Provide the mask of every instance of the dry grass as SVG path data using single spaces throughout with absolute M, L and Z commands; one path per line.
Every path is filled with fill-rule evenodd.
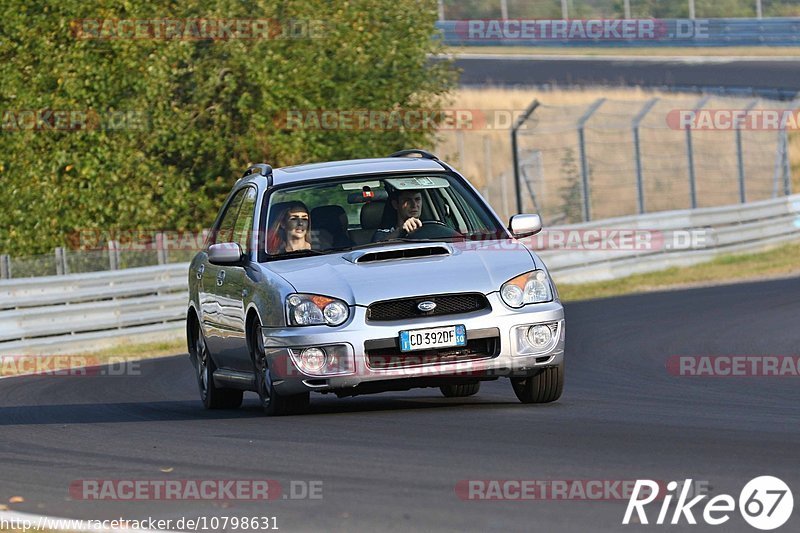
M 616 56 L 718 56 L 722 57 L 733 56 L 764 57 L 800 57 L 800 48 L 794 47 L 652 47 L 643 48 L 605 47 L 543 47 L 503 46 L 473 46 L 471 47 L 450 47 L 446 49 L 446 53 L 459 54 L 476 54 L 535 55 Z
M 586 134 L 592 177 L 594 219 L 636 212 L 634 157 L 630 122 L 646 101 L 653 98 L 661 99 L 642 124 L 642 153 L 648 210 L 688 208 L 688 170 L 684 132 L 666 128 L 666 116 L 672 109 L 692 109 L 701 97 L 633 88 L 591 88 L 580 90 L 548 90 L 487 88 L 483 89 L 460 89 L 454 93 L 450 109 L 474 111 L 474 116 L 497 112 L 516 117 L 535 99 L 543 105 L 534 113 L 538 121 L 533 130 L 519 138 L 522 149 L 540 151 L 543 157 L 539 171 L 544 178 L 541 185 L 549 190 L 537 190 L 540 211 L 548 222 L 554 222 L 553 208 L 561 208 L 564 168 L 565 147 L 570 147 L 578 164 L 576 121 L 589 105 L 601 98 L 607 99 L 589 123 Z M 505 219 L 514 212 L 510 129 L 507 120 L 501 129 L 476 128 L 440 131 L 434 151 L 459 167 L 482 192 Z M 698 131 L 693 134 L 699 207 L 738 202 L 738 170 L 734 132 Z M 775 153 L 775 132 L 745 132 L 743 134 L 748 201 L 772 196 Z M 792 132 L 790 143 L 790 153 L 794 179 L 794 191 L 800 190 L 800 133 Z M 712 108 L 739 109 L 747 105 L 750 99 L 713 97 L 705 106 Z M 762 101 L 757 107 L 776 108 L 775 104 Z
M 675 268 L 608 281 L 572 285 L 558 284 L 560 298 L 565 301 L 582 300 L 670 289 L 687 288 L 745 281 L 762 281 L 767 279 L 800 275 L 800 265 L 797 260 L 800 255 L 800 244 L 790 244 L 763 253 L 728 255 L 719 257 L 709 262 L 688 267 Z
M 187 349 L 185 339 L 181 339 L 164 342 L 151 342 L 132 344 L 128 342 L 112 347 L 94 351 L 85 351 L 67 355 L 40 355 L 20 356 L 27 361 L 37 358 L 48 358 L 48 365 L 41 367 L 47 371 L 57 372 L 76 368 L 91 367 L 111 364 L 118 365 L 125 362 L 177 355 L 186 353 Z M 32 363 L 11 363 L 0 364 L 0 376 L 7 376 L 30 372 Z

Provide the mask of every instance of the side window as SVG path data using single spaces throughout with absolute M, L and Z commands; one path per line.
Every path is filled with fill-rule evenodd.
M 217 229 L 210 240 L 210 244 L 233 242 L 234 238 L 234 232 L 235 224 L 244 196 L 245 190 L 240 190 L 228 205 Z
M 240 245 L 241 249 L 246 252 L 250 252 L 250 239 L 252 232 L 256 199 L 256 190 L 249 186 L 244 192 L 244 196 L 238 216 L 235 223 L 233 241 Z

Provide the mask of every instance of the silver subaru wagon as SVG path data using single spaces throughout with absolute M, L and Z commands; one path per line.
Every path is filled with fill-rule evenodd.
M 264 163 L 250 167 L 233 188 L 215 222 L 203 250 L 195 256 L 190 266 L 187 335 L 190 358 L 195 368 L 203 404 L 207 408 L 235 408 L 241 405 L 244 391 L 256 391 L 265 413 L 275 415 L 307 411 L 311 392 L 332 393 L 340 397 L 435 386 L 447 397 L 466 397 L 478 392 L 481 381 L 509 378 L 518 399 L 525 404 L 557 401 L 562 392 L 564 377 L 564 312 L 554 285 L 542 260 L 517 240 L 542 230 L 539 215 L 515 215 L 506 227 L 468 181 L 444 161 L 423 150 L 406 150 L 385 158 L 331 162 L 274 169 Z

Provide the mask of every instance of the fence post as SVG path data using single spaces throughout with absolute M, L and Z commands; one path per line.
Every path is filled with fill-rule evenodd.
M 120 262 L 119 247 L 117 242 L 113 240 L 109 240 L 108 243 L 109 260 L 110 266 L 110 270 L 119 270 L 120 266 Z
M 740 203 L 746 203 L 746 187 L 744 161 L 743 155 L 742 136 L 741 131 L 742 129 L 741 124 L 734 124 L 735 128 L 736 142 L 739 183 L 739 189 Z M 759 99 L 757 99 L 750 102 L 745 108 L 745 117 L 757 104 Z
M 6 254 L 2 254 L 0 257 L 0 279 L 11 279 L 11 271 L 10 256 Z
M 56 247 L 55 252 L 56 272 L 59 276 L 68 274 L 68 273 L 64 248 L 60 247 Z
M 640 145 L 639 128 L 642 121 L 659 100 L 659 98 L 654 98 L 647 102 L 635 117 L 632 122 L 634 145 L 637 188 L 638 208 L 639 215 L 645 213 L 643 173 L 640 149 Z
M 784 182 L 784 192 L 785 196 L 789 196 L 792 194 L 791 171 L 791 167 L 789 153 L 788 132 L 786 126 L 782 130 L 783 154 L 783 164 L 784 168 L 783 172 Z
M 158 265 L 164 265 L 168 263 L 168 252 L 165 234 L 161 232 L 155 234 Z
M 691 125 L 686 128 L 686 142 L 689 178 L 690 198 L 691 208 L 696 210 L 697 204 L 696 177 L 694 163 L 694 156 L 691 131 L 692 131 Z M 699 101 L 694 110 L 694 116 L 707 103 L 711 96 L 705 96 Z
M 523 213 L 522 197 L 520 185 L 519 152 L 518 154 L 518 130 L 536 109 L 539 105 L 538 100 L 533 100 L 521 117 L 519 117 L 512 128 L 511 135 L 512 148 L 513 170 L 514 182 L 516 198 L 517 213 Z
M 583 221 L 588 223 L 591 219 L 591 211 L 590 206 L 591 194 L 589 180 L 589 174 L 588 161 L 585 146 L 585 124 L 595 112 L 606 100 L 605 98 L 600 98 L 594 102 L 577 122 L 582 180 L 583 210 Z

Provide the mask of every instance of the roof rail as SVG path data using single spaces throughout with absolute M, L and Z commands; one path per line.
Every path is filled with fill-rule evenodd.
M 393 153 L 388 157 L 404 157 L 410 155 L 418 155 L 425 159 L 439 161 L 438 157 L 430 152 L 424 150 L 418 149 L 409 149 L 407 150 L 403 150 Z
M 272 175 L 273 170 L 271 166 L 267 164 L 256 164 L 252 165 L 246 170 L 242 176 L 242 178 L 249 176 L 256 173 L 258 170 L 258 174 L 265 177 L 268 177 Z

